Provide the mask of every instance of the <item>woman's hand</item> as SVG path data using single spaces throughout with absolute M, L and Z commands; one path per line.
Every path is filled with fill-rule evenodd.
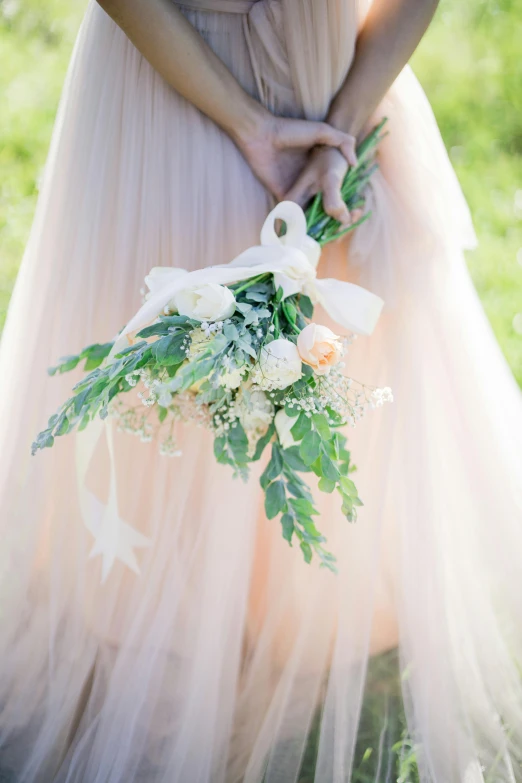
M 326 123 L 295 119 L 278 118 L 263 109 L 256 123 L 241 131 L 233 138 L 257 177 L 277 199 L 290 198 L 298 201 L 304 206 L 311 196 L 323 188 L 324 183 L 340 184 L 349 166 L 356 163 L 355 140 L 352 136 L 336 129 Z M 328 192 L 333 208 L 339 209 L 330 186 Z M 317 151 L 309 152 L 321 144 Z
M 297 179 L 285 195 L 285 198 L 296 202 L 304 208 L 317 193 L 322 193 L 324 210 L 345 228 L 360 218 L 361 214 L 360 209 L 350 213 L 341 196 L 341 187 L 348 169 L 348 161 L 340 151 L 331 147 L 320 146 L 314 149 L 310 155 L 307 163 Z M 355 151 L 349 163 L 355 165 Z M 353 143 L 355 148 L 355 139 L 351 138 Z

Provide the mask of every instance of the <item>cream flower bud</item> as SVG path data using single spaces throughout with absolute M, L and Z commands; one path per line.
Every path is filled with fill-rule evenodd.
M 191 289 L 186 289 L 175 294 L 174 299 L 177 309 L 180 314 L 196 320 L 213 322 L 225 320 L 233 315 L 236 305 L 235 298 L 232 291 L 227 287 L 213 283 L 207 283 Z
M 298 337 L 297 343 L 297 347 L 301 360 L 313 368 L 314 372 L 320 375 L 328 374 L 332 366 L 336 365 L 340 360 L 343 354 L 343 348 L 340 338 L 331 331 L 328 327 L 312 323 L 304 328 Z
M 296 418 L 288 416 L 284 409 L 282 407 L 276 414 L 274 418 L 274 423 L 279 440 L 283 449 L 287 449 L 296 444 L 296 442 L 291 432 L 292 427 L 294 426 L 297 420 Z

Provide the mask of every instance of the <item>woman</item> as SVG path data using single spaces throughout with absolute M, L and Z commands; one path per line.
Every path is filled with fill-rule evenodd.
M 475 243 L 470 219 L 425 98 L 405 65 L 431 19 L 435 0 L 320 0 L 102 0 L 90 3 L 70 67 L 36 219 L 13 297 L 1 354 L 3 386 L 1 417 L 2 593 L 0 759 L 6 780 L 69 783 L 363 781 L 419 780 L 434 783 L 522 780 L 521 596 L 518 563 L 521 549 L 522 421 L 519 393 L 492 336 L 464 266 L 462 249 Z M 119 564 L 101 586 L 99 558 L 88 558 L 93 538 L 80 524 L 72 437 L 31 461 L 29 442 L 70 386 L 70 378 L 42 381 L 46 366 L 82 345 L 112 336 L 137 308 L 142 279 L 152 265 L 202 266 L 225 262 L 255 242 L 273 199 L 290 198 L 303 204 L 321 190 L 328 212 L 346 224 L 352 219 L 340 200 L 339 185 L 354 157 L 354 140 L 385 114 L 390 128 L 368 197 L 373 218 L 322 257 L 320 274 L 358 281 L 386 299 L 386 310 L 373 338 L 358 341 L 350 352 L 350 375 L 394 389 L 395 405 L 368 418 L 350 437 L 365 506 L 356 526 L 348 526 L 331 496 L 318 497 L 327 538 L 339 561 L 338 577 L 307 565 L 281 539 L 277 525 L 264 519 L 255 475 L 247 485 L 233 481 L 227 468 L 215 464 L 207 432 L 180 426 L 181 459 L 170 461 L 123 433 L 116 436 L 116 462 L 123 519 L 154 543 L 136 549 L 141 577 Z M 95 514 L 107 495 L 106 453 L 101 447 L 88 479 Z

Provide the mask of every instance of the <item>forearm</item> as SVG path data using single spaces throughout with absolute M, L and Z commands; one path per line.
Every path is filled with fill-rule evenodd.
M 98 0 L 99 4 L 122 29 L 140 52 L 175 90 L 215 122 L 234 138 L 238 133 L 247 134 L 249 125 L 254 125 L 263 111 L 262 107 L 246 93 L 231 73 L 171 0 Z
M 327 120 L 336 127 L 357 137 L 365 128 L 369 119 L 402 69 L 407 63 L 421 39 L 431 20 L 438 4 L 438 0 L 374 0 L 368 15 L 358 37 L 354 60 L 344 83 L 332 103 Z

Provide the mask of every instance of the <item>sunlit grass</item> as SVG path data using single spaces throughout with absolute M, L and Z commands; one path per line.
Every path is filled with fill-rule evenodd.
M 471 207 L 480 242 L 479 249 L 468 256 L 470 269 L 495 331 L 518 379 L 522 384 L 522 337 L 514 328 L 522 329 L 522 290 L 522 71 L 519 36 L 522 0 L 443 0 L 432 27 L 414 58 L 414 66 L 430 98 L 455 167 Z M 3 319 L 29 229 L 64 74 L 85 4 L 84 0 L 0 0 L 0 89 L 1 99 L 0 129 L 0 326 Z

